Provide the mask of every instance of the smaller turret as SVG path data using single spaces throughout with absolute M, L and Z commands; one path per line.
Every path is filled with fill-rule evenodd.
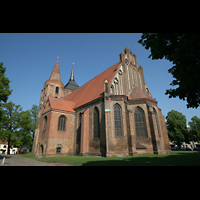
M 75 82 L 74 73 L 74 66 L 73 66 L 72 65 L 72 69 L 70 78 L 68 82 L 65 86 L 64 89 L 65 87 L 66 95 L 67 95 L 79 88 L 78 84 Z M 74 65 L 74 62 L 73 64 Z

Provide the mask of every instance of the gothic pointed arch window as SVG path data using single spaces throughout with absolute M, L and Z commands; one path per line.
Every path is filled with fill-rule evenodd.
M 58 125 L 58 130 L 62 130 L 65 131 L 66 129 L 66 117 L 63 115 L 62 114 L 59 118 Z
M 142 108 L 138 107 L 137 107 L 135 112 L 134 115 L 135 121 L 136 137 L 146 138 L 148 137 L 147 132 L 145 118 L 145 114 Z
M 97 107 L 95 107 L 93 113 L 93 124 L 94 122 L 93 127 L 93 132 L 94 138 L 100 138 L 100 131 L 99 116 L 99 111 Z
M 115 131 L 115 136 L 122 136 L 122 110 L 120 105 L 119 104 L 115 104 L 114 107 L 114 115 Z

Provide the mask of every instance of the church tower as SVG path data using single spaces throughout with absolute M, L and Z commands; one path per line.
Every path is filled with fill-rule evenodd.
M 64 89 L 65 87 L 65 96 L 66 96 L 74 91 L 79 88 L 78 84 L 75 82 L 74 73 L 74 68 L 72 65 L 72 69 L 70 78 L 68 82 L 65 86 Z
M 47 102 L 49 96 L 56 97 L 54 98 L 59 98 L 63 99 L 65 96 L 65 92 L 64 85 L 61 80 L 59 65 L 58 58 L 57 61 L 54 67 L 49 79 L 45 82 L 43 88 L 41 92 L 40 102 L 39 105 L 37 121 L 36 126 L 34 137 L 33 147 L 32 151 L 35 152 L 36 148 L 37 140 L 39 133 L 39 129 L 41 120 L 41 116 Z

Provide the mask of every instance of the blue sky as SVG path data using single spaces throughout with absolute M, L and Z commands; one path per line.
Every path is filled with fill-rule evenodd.
M 170 84 L 173 79 L 172 75 L 168 73 L 168 69 L 172 67 L 172 63 L 166 60 L 152 60 L 148 58 L 150 51 L 146 49 L 136 42 L 141 38 L 142 33 L 81 33 L 9 33 L 0 33 L 0 62 L 3 62 L 6 68 L 6 76 L 12 81 L 10 85 L 13 91 L 9 99 L 15 103 L 22 106 L 24 110 L 30 109 L 33 104 L 39 105 L 40 95 L 42 89 L 45 81 L 49 79 L 54 66 L 59 54 L 59 63 L 61 75 L 61 79 L 64 85 L 68 82 L 71 73 L 72 63 L 74 62 L 75 81 L 80 86 L 119 61 L 119 54 L 123 51 L 125 47 L 129 47 L 134 55 L 136 53 L 138 65 L 142 65 L 144 72 L 145 80 L 153 97 L 158 101 L 158 107 L 162 108 L 162 113 L 165 117 L 169 111 L 176 110 L 182 113 L 187 117 L 187 124 L 194 115 L 200 117 L 200 108 L 196 109 L 187 109 L 186 102 L 176 98 L 169 99 L 165 93 L 166 89 L 171 88 Z

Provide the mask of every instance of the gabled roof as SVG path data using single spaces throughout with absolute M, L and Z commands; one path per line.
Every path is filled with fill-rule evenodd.
M 64 111 L 75 112 L 73 109 L 73 108 L 75 104 L 75 103 L 71 101 L 67 101 L 63 99 L 57 98 L 56 98 L 49 96 L 49 101 L 51 109 L 63 110 Z
M 144 99 L 148 99 L 152 101 L 157 102 L 156 100 L 149 96 L 137 86 L 134 86 L 130 93 L 129 94 L 128 99 L 133 100 Z
M 71 101 L 75 102 L 75 104 L 74 109 L 83 105 L 98 98 L 103 96 L 104 90 L 104 80 L 107 79 L 108 81 L 109 82 L 113 77 L 120 63 L 119 61 L 118 63 L 117 63 L 106 70 L 82 86 L 75 90 L 75 91 L 68 95 L 64 98 L 67 101 Z

